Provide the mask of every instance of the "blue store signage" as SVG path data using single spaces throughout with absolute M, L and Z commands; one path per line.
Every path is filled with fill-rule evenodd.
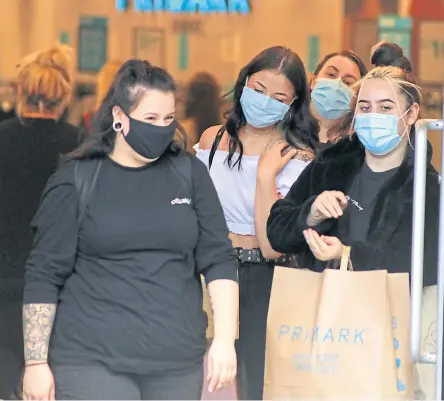
M 221 13 L 225 14 L 230 13 L 250 14 L 250 9 L 249 0 L 133 0 L 132 2 L 134 11 L 143 12 L 154 12 L 165 11 L 175 13 Z M 129 7 L 129 0 L 115 0 L 116 9 L 119 11 L 126 11 Z

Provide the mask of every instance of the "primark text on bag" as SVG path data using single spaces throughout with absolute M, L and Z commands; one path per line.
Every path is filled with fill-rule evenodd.
M 402 400 L 411 398 L 413 391 L 413 365 L 410 361 L 409 348 L 409 330 L 410 308 L 408 274 L 388 274 L 386 270 L 353 272 L 347 270 L 350 249 L 346 248 L 340 269 L 326 269 L 322 274 L 303 269 L 275 268 L 267 325 L 267 336 L 264 399 L 282 399 L 317 400 L 354 398 Z

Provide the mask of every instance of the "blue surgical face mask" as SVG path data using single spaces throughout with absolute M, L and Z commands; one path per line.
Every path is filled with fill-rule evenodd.
M 399 135 L 398 130 L 398 122 L 409 110 L 400 117 L 395 115 L 376 113 L 369 113 L 357 114 L 355 117 L 354 129 L 360 141 L 371 154 L 379 156 L 385 155 L 393 151 L 400 143 L 408 128 L 407 125 L 403 135 Z
M 257 92 L 249 87 L 245 86 L 240 99 L 241 106 L 247 122 L 253 127 L 258 128 L 264 128 L 275 124 L 284 119 L 285 116 L 289 110 L 290 106 Z
M 349 110 L 351 100 L 354 94 L 352 90 L 348 87 L 339 79 L 329 79 L 321 78 L 316 80 L 315 86 L 311 93 L 311 101 L 318 115 L 322 118 L 328 120 L 335 120 L 340 118 Z

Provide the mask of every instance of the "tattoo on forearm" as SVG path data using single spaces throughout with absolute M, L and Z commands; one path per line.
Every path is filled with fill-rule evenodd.
M 50 337 L 56 312 L 56 304 L 25 304 L 23 307 L 23 321 L 24 347 L 25 361 L 46 361 L 48 356 L 48 350 Z

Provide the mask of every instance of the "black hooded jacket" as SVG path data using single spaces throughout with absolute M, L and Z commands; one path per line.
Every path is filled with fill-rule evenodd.
M 411 257 L 414 161 L 413 151 L 409 151 L 400 167 L 379 192 L 372 213 L 366 240 L 361 242 L 353 240 L 349 235 L 350 214 L 347 207 L 339 220 L 331 219 L 325 221 L 313 228 L 320 234 L 338 237 L 345 244 L 351 246 L 351 254 L 354 270 L 368 270 L 387 269 L 389 273 L 402 272 L 411 272 Z M 278 201 L 272 207 L 267 226 L 267 233 L 271 246 L 278 252 L 300 255 L 299 262 L 300 267 L 318 270 L 325 265 L 316 262 L 303 236 L 303 230 L 308 228 L 306 221 L 312 204 L 318 195 L 325 191 L 335 190 L 347 193 L 364 162 L 366 150 L 354 135 L 351 140 L 344 140 L 325 150 L 306 168 L 292 187 L 286 198 Z M 436 284 L 437 280 L 439 190 L 439 176 L 431 164 L 431 148 L 429 146 L 426 191 L 424 286 Z

